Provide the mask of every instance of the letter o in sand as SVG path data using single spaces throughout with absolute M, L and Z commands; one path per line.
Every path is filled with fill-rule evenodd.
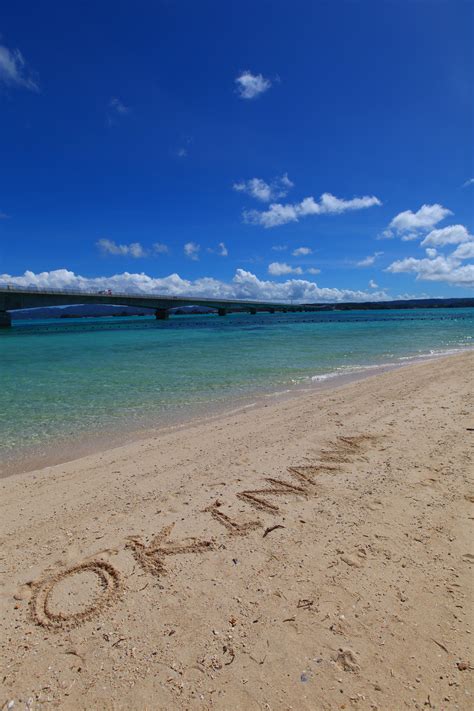
M 32 615 L 36 623 L 45 627 L 54 628 L 73 627 L 86 621 L 98 614 L 105 608 L 117 600 L 120 595 L 122 586 L 119 572 L 109 563 L 101 561 L 92 561 L 79 564 L 57 573 L 37 584 L 30 602 Z M 99 595 L 85 608 L 77 612 L 65 613 L 51 609 L 51 596 L 56 586 L 61 582 L 83 572 L 91 573 L 97 577 L 101 588 Z

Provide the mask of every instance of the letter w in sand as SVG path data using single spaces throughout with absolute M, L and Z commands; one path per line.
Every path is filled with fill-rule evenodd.
M 313 488 L 314 483 L 311 477 L 313 466 L 289 467 L 287 472 L 299 483 L 295 483 L 270 477 L 265 477 L 265 481 L 269 483 L 271 487 L 264 489 L 248 490 L 238 493 L 237 497 L 247 502 L 256 508 L 271 513 L 279 513 L 279 507 L 267 500 L 269 496 L 276 496 L 297 495 L 306 497 L 314 492 Z
M 129 537 L 127 547 L 131 549 L 136 560 L 145 571 L 154 575 L 158 575 L 166 573 L 164 561 L 165 556 L 194 553 L 201 553 L 213 548 L 213 541 L 200 541 L 193 538 L 185 539 L 185 542 L 175 542 L 167 540 L 174 525 L 174 523 L 163 528 L 158 534 L 153 537 L 148 546 L 143 543 L 139 537 Z

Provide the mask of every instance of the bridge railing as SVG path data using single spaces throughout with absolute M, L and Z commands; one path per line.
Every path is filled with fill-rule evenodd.
M 136 298 L 159 299 L 173 301 L 185 301 L 192 302 L 195 298 L 195 303 L 204 302 L 212 302 L 232 305 L 245 304 L 258 304 L 285 308 L 291 304 L 279 303 L 261 300 L 241 299 L 218 299 L 201 295 L 176 295 L 140 292 L 117 292 L 110 289 L 73 289 L 63 289 L 45 288 L 31 285 L 27 286 L 22 286 L 9 282 L 0 282 L 0 292 L 15 292 L 64 296 L 112 296 L 116 298 Z
M 127 294 L 123 293 L 113 292 L 111 290 L 79 289 L 65 289 L 43 288 L 35 286 L 22 286 L 6 282 L 0 282 L 0 290 L 5 291 L 16 291 L 32 293 L 57 294 L 60 295 L 66 294 L 75 295 L 85 295 L 89 294 L 104 295 L 111 295 L 134 296 L 132 295 L 140 296 L 140 292 Z

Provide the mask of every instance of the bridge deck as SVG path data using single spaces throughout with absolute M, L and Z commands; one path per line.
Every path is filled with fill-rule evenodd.
M 218 299 L 188 296 L 176 296 L 149 294 L 118 293 L 107 290 L 94 292 L 77 290 L 62 290 L 10 287 L 0 287 L 0 326 L 9 326 L 11 319 L 9 312 L 29 308 L 83 304 L 105 304 L 154 309 L 158 318 L 166 318 L 170 309 L 191 305 L 207 307 L 215 309 L 222 315 L 230 311 L 245 311 L 253 313 L 260 311 L 297 311 L 307 307 L 278 302 L 226 299 Z

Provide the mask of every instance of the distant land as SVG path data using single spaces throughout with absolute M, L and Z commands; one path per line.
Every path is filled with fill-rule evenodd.
M 369 302 L 345 302 L 329 304 L 304 304 L 322 311 L 331 310 L 358 310 L 391 309 L 441 308 L 453 308 L 474 307 L 474 298 L 463 297 L 465 298 L 433 298 L 385 301 Z
M 153 309 L 101 304 L 82 305 L 78 304 L 64 307 L 43 307 L 13 311 L 14 320 L 27 319 L 72 318 L 94 317 L 149 316 L 155 314 Z M 432 298 L 428 299 L 421 299 L 399 300 L 372 302 L 350 302 L 321 304 L 317 303 L 307 304 L 301 304 L 301 306 L 309 306 L 318 311 L 337 311 L 360 310 L 391 309 L 444 308 L 474 307 L 474 298 Z M 171 314 L 185 315 L 213 313 L 215 309 L 197 306 L 185 306 L 170 310 Z

